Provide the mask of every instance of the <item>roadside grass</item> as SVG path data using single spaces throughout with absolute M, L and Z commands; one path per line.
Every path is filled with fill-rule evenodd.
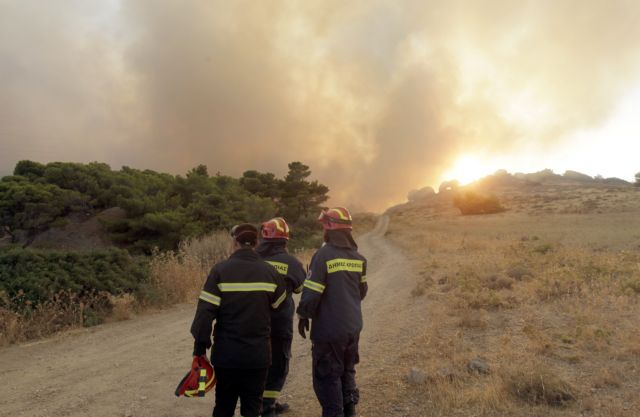
M 19 294 L 12 299 L 0 291 L 0 346 L 46 337 L 61 331 L 79 327 L 91 327 L 105 322 L 127 320 L 138 314 L 147 310 L 165 308 L 178 303 L 187 302 L 195 303 L 206 278 L 213 265 L 229 256 L 231 249 L 230 239 L 227 232 L 216 232 L 202 237 L 189 239 L 180 243 L 178 250 L 153 253 L 148 266 L 148 280 L 134 293 L 127 292 L 115 295 L 105 291 L 91 291 L 81 295 L 70 291 L 60 291 L 40 304 L 32 304 Z M 295 250 L 294 255 L 298 257 L 306 268 L 309 263 L 314 250 Z
M 589 416 L 632 416 L 640 407 L 637 393 L 640 388 L 640 333 L 636 324 L 640 313 L 640 232 L 640 220 L 636 213 L 592 214 L 553 214 L 534 216 L 527 213 L 510 213 L 486 216 L 434 216 L 429 210 L 421 211 L 414 206 L 404 210 L 394 210 L 388 236 L 404 249 L 419 275 L 410 302 L 422 302 L 428 325 L 416 334 L 414 342 L 401 357 L 401 366 L 421 368 L 428 376 L 427 384 L 415 386 L 403 380 L 399 385 L 419 406 L 426 416 L 448 415 Z M 471 374 L 467 368 L 469 361 L 478 357 L 485 359 L 492 370 L 486 375 Z

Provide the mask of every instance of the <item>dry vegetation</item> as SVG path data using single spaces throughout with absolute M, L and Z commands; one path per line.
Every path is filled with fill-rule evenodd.
M 0 291 L 0 300 L 2 304 L 13 308 L 0 308 L 0 346 L 48 336 L 60 331 L 77 327 L 90 327 L 104 322 L 126 320 L 143 311 L 195 300 L 212 265 L 216 262 L 228 256 L 231 248 L 227 232 L 217 232 L 210 235 L 181 242 L 177 251 L 156 252 L 151 259 L 149 267 L 149 282 L 139 294 L 126 293 L 115 296 L 107 292 L 92 292 L 81 296 L 69 291 L 62 291 L 43 303 L 34 307 L 20 299 L 20 294 L 11 301 Z
M 217 262 L 229 256 L 231 249 L 231 242 L 227 232 L 217 232 L 210 235 L 181 242 L 177 251 L 158 252 L 153 255 L 150 266 L 150 275 L 151 285 L 155 292 L 153 303 L 157 305 L 166 305 L 195 300 L 212 266 Z
M 616 192 L 575 188 L 550 192 L 541 187 L 529 198 L 534 206 L 553 195 L 557 196 L 538 211 L 527 207 L 527 192 L 503 194 L 499 201 L 518 205 L 506 205 L 510 212 L 483 216 L 460 216 L 439 199 L 408 204 L 390 210 L 391 226 L 387 235 L 407 252 L 420 276 L 408 303 L 419 303 L 426 324 L 403 355 L 401 366 L 420 368 L 428 378 L 424 384 L 402 382 L 400 398 L 411 398 L 417 416 L 484 416 L 503 415 L 534 416 L 640 416 L 640 333 L 637 328 L 640 309 L 640 194 L 631 188 Z M 469 362 L 479 357 L 489 365 L 489 373 L 469 372 Z M 592 208 L 591 201 L 597 201 L 597 208 Z
M 228 232 L 216 232 L 203 237 L 191 239 L 181 242 L 177 251 L 154 252 L 149 265 L 149 282 L 139 294 L 126 293 L 116 296 L 106 292 L 93 292 L 80 297 L 72 292 L 62 291 L 49 300 L 33 308 L 19 299 L 10 300 L 0 291 L 0 300 L 5 305 L 25 306 L 23 308 L 0 308 L 0 346 L 45 337 L 61 331 L 78 327 L 89 327 L 105 322 L 126 320 L 146 310 L 167 307 L 180 302 L 194 302 L 212 266 L 229 255 L 232 248 Z M 313 250 L 301 250 L 294 253 L 306 267 L 310 262 Z

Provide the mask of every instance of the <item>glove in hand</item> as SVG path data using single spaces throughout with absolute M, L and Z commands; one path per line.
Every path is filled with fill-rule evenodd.
M 306 331 L 309 331 L 310 326 L 309 319 L 307 318 L 299 318 L 298 327 L 298 331 L 301 336 L 306 339 Z

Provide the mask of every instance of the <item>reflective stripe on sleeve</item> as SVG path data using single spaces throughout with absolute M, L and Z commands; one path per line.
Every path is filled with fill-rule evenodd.
M 288 292 L 284 291 L 283 290 L 283 294 L 272 304 L 272 308 L 275 309 L 277 309 L 282 303 L 286 298 Z
M 214 305 L 219 306 L 221 301 L 221 298 L 215 295 L 203 290 L 200 294 L 199 297 L 200 300 L 207 302 Z
M 297 294 L 301 293 L 304 287 L 304 283 L 297 288 L 292 291 L 296 294 Z
M 276 288 L 276 284 L 264 282 L 253 282 L 249 283 L 219 283 L 218 286 L 221 292 L 247 292 L 258 291 L 275 292 Z
M 367 282 L 366 275 L 362 275 L 360 281 L 361 283 L 365 283 Z
M 308 279 L 304 281 L 304 287 L 319 293 L 323 293 L 325 288 L 325 285 L 324 285 Z

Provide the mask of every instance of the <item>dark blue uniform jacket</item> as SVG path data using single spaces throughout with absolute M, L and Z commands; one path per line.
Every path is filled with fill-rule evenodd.
M 365 258 L 358 253 L 355 243 L 350 246 L 344 245 L 338 246 L 330 240 L 314 254 L 305 282 L 300 304 L 297 311 L 301 317 L 312 319 L 311 339 L 320 342 L 338 342 L 347 340 L 360 332 L 363 326 L 361 307 L 361 301 L 366 296 L 367 290 L 366 274 L 367 262 Z
M 271 315 L 271 336 L 290 340 L 293 336 L 293 318 L 295 311 L 295 305 L 292 295 L 294 293 L 299 294 L 302 290 L 306 274 L 302 265 L 299 260 L 286 251 L 286 240 L 273 240 L 271 241 L 264 241 L 256 248 L 256 252 L 268 263 L 274 267 L 284 279 L 287 292 L 287 296 L 281 307 L 277 311 L 273 311 Z
M 202 356 L 211 345 L 212 321 L 217 321 L 213 331 L 214 341 L 211 357 L 213 366 L 224 368 L 243 368 L 247 369 L 268 368 L 271 362 L 270 333 L 271 311 L 280 307 L 285 300 L 287 295 L 283 279 L 274 267 L 263 261 L 253 249 L 238 249 L 226 260 L 215 265 L 208 276 L 199 298 L 196 314 L 190 330 L 195 339 L 194 354 Z

